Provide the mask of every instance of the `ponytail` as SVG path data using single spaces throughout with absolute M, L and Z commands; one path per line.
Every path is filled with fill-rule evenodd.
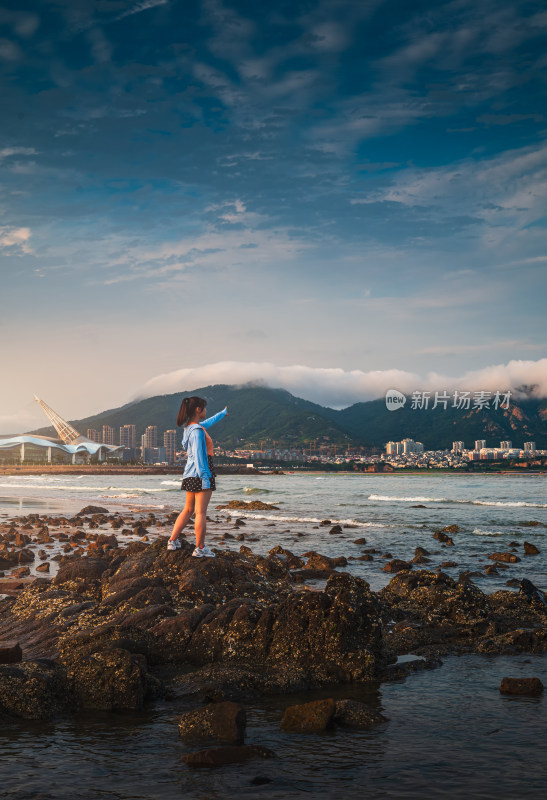
M 186 425 L 189 420 L 195 415 L 196 410 L 198 407 L 202 409 L 207 405 L 206 400 L 197 396 L 192 396 L 183 398 L 177 417 L 177 426 Z

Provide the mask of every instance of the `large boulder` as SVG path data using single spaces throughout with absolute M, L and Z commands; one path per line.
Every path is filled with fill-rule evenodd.
M 333 718 L 336 710 L 336 702 L 331 698 L 327 699 L 313 701 L 303 704 L 290 706 L 286 708 L 281 722 L 281 728 L 286 731 L 305 733 L 315 733 L 323 731 L 332 725 Z
M 242 744 L 245 736 L 246 718 L 246 711 L 240 704 L 229 701 L 214 703 L 210 703 L 206 706 L 186 713 L 181 716 L 178 723 L 180 737 L 187 739 L 214 739 L 221 740 L 236 744 Z
M 52 661 L 45 659 L 33 662 L 29 661 L 14 665 L 0 666 L 0 713 L 10 716 L 39 720 L 50 719 L 70 706 L 70 699 L 66 690 L 63 670 Z
M 73 557 L 61 563 L 57 574 L 53 580 L 54 584 L 58 585 L 68 581 L 82 578 L 88 580 L 93 580 L 98 579 L 109 566 L 108 561 L 99 558 L 85 557 L 79 558 Z

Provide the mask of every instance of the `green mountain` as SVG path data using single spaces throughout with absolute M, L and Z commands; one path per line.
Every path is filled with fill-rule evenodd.
M 324 412 L 332 410 L 294 396 L 286 390 L 269 388 L 248 384 L 241 387 L 220 384 L 196 389 L 191 393 L 207 399 L 207 416 L 211 416 L 228 406 L 228 414 L 213 432 L 215 443 L 228 448 L 243 447 L 247 445 L 259 447 L 262 439 L 265 449 L 275 441 L 277 447 L 302 445 L 314 441 L 345 446 L 349 443 L 368 444 L 358 435 L 352 435 L 339 424 L 329 418 Z M 119 427 L 127 424 L 136 424 L 137 443 L 148 425 L 157 425 L 159 442 L 165 430 L 177 429 L 176 420 L 183 394 L 179 393 L 164 395 L 138 400 L 115 409 L 108 410 L 96 415 L 69 422 L 81 433 L 86 434 L 88 427 L 101 431 L 103 425 L 112 425 L 118 437 Z M 52 426 L 31 432 L 46 435 L 56 434 Z
M 384 399 L 356 403 L 342 410 L 336 410 L 296 397 L 284 389 L 274 389 L 251 383 L 241 386 L 220 384 L 196 389 L 192 393 L 207 399 L 207 417 L 228 406 L 229 413 L 214 430 L 215 443 L 228 448 L 259 447 L 262 440 L 264 449 L 269 449 L 274 441 L 276 449 L 307 445 L 315 441 L 316 445 L 359 446 L 382 448 L 389 440 L 398 441 L 406 437 L 423 442 L 425 449 L 449 449 L 454 441 L 464 441 L 466 447 L 471 447 L 476 439 L 485 439 L 488 446 L 498 446 L 501 440 L 510 439 L 515 447 L 521 447 L 524 441 L 535 441 L 539 449 L 547 449 L 547 400 L 527 400 L 511 404 L 509 409 L 462 410 L 447 408 L 412 410 L 409 403 L 397 411 L 387 411 Z M 183 396 L 181 392 L 138 400 L 84 419 L 70 421 L 75 428 L 85 435 L 88 427 L 102 431 L 103 424 L 113 426 L 118 437 L 118 429 L 125 424 L 136 424 L 137 442 L 148 425 L 157 425 L 160 442 L 166 429 L 176 429 L 176 418 Z M 30 432 L 55 436 L 54 428 L 48 427 Z

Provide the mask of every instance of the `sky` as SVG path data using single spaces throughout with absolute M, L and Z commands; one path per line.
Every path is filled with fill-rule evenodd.
M 379 396 L 388 388 L 443 388 L 449 383 L 475 390 L 527 387 L 535 396 L 547 396 L 546 332 L 547 12 L 543 3 L 472 0 L 405 2 L 398 0 L 272 0 L 267 4 L 238 0 L 18 0 L 0 5 L 0 297 L 1 434 L 18 433 L 44 423 L 34 393 L 68 419 L 77 419 L 150 394 L 191 390 L 209 384 L 257 380 L 335 408 Z

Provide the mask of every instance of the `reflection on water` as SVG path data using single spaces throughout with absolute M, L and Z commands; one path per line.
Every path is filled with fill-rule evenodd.
M 182 761 L 183 754 L 197 748 L 180 741 L 175 720 L 188 706 L 170 701 L 138 714 L 91 714 L 54 723 L 15 722 L 0 734 L 1 771 L 0 797 L 15 800 L 73 800 L 76 793 L 81 800 L 206 800 L 237 797 L 248 798 L 344 797 L 353 798 L 460 798 L 464 799 L 543 798 L 547 777 L 544 749 L 547 702 L 545 696 L 534 698 L 504 696 L 498 692 L 502 676 L 538 676 L 547 684 L 547 655 L 516 656 L 446 656 L 442 668 L 412 674 L 405 680 L 371 687 L 368 693 L 354 687 L 336 691 L 335 696 L 363 698 L 390 719 L 372 730 L 356 731 L 341 728 L 319 735 L 299 735 L 280 732 L 279 725 L 285 705 L 334 694 L 327 691 L 271 698 L 248 705 L 247 743 L 262 743 L 277 752 L 274 759 L 250 761 L 243 765 L 191 771 Z

